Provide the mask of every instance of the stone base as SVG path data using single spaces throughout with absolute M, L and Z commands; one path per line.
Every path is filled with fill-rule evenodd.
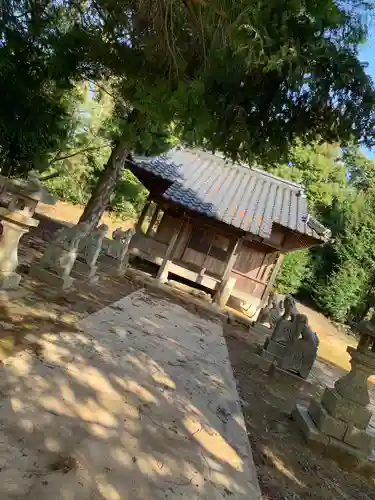
M 13 290 L 18 288 L 21 280 L 21 276 L 14 272 L 10 272 L 12 273 L 2 274 L 0 277 L 0 292 L 2 291 Z
M 287 371 L 280 368 L 274 363 L 271 368 L 269 372 L 270 376 L 292 388 L 299 389 L 303 388 L 305 393 L 310 394 L 313 392 L 313 388 L 312 384 L 293 372 Z
M 285 354 L 285 346 L 281 344 L 270 339 L 267 339 L 264 346 L 264 350 L 271 354 L 277 358 L 282 359 Z
M 247 357 L 247 362 L 252 366 L 254 366 L 260 370 L 264 372 L 269 372 L 272 366 L 272 360 L 270 360 L 266 359 L 266 357 L 258 355 L 258 354 L 254 352 L 254 353 Z
M 333 388 L 326 388 L 323 394 L 322 400 L 322 404 L 328 411 L 330 415 L 336 419 L 342 420 L 351 423 L 360 429 L 366 429 L 370 421 L 372 414 L 367 408 L 354 402 L 344 398 Z
M 258 346 L 256 351 L 255 352 L 258 356 L 262 356 L 263 358 L 271 363 L 273 363 L 275 360 L 276 359 L 274 354 L 272 354 L 266 350 L 261 346 Z
M 125 275 L 128 265 L 128 259 L 125 258 L 123 264 L 119 260 L 107 255 L 103 255 L 99 257 L 98 263 L 100 268 L 107 274 L 115 276 L 122 277 Z
M 255 322 L 254 321 L 251 327 L 252 328 L 258 333 L 264 336 L 265 337 L 270 337 L 272 334 L 273 330 L 269 327 L 259 323 Z
M 292 417 L 301 431 L 309 447 L 321 453 L 322 455 L 335 460 L 343 468 L 355 469 L 364 474 L 375 475 L 375 462 L 369 458 L 369 453 L 354 447 L 347 443 L 325 434 L 319 430 L 310 415 L 307 407 L 298 403 L 292 413 Z
M 55 288 L 65 291 L 71 288 L 75 280 L 71 276 L 63 277 L 59 276 L 44 268 L 38 265 L 34 265 L 30 267 L 29 277 L 36 278 L 48 284 Z
M 324 434 L 335 438 L 339 440 L 343 440 L 348 427 L 348 424 L 342 420 L 337 419 L 330 415 L 322 404 L 314 399 L 312 399 L 308 408 L 308 412 L 310 417 L 319 430 Z
M 90 266 L 86 263 L 81 261 L 76 260 L 72 270 L 70 274 L 75 279 L 92 285 L 97 283 L 99 278 L 96 274 L 97 270 L 97 266 Z

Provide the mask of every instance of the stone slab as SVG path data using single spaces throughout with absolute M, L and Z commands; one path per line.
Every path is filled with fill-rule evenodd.
M 262 357 L 267 361 L 271 363 L 274 363 L 278 358 L 273 354 L 265 350 L 263 350 L 262 353 Z
M 322 404 L 314 399 L 312 399 L 308 408 L 308 412 L 311 418 L 320 431 L 325 434 L 329 436 L 335 437 L 336 439 L 343 440 L 348 427 L 348 424 L 342 420 L 336 419 L 330 415 Z
M 354 425 L 360 429 L 366 429 L 370 421 L 372 415 L 369 409 L 349 400 L 345 399 L 333 388 L 326 388 L 322 397 L 322 404 L 330 414 L 333 417 L 345 421 Z
M 15 454 L 3 455 L 2 445 L 5 441 L 0 438 L 0 455 L 5 457 L 0 472 L 0 498 L 26 498 L 42 500 L 92 499 L 113 500 L 199 500 L 260 500 L 261 496 L 236 386 L 220 322 L 204 319 L 165 299 L 138 291 L 79 322 L 80 331 L 72 330 L 68 324 L 62 332 L 45 334 L 39 340 L 42 357 L 25 351 L 5 360 L 0 367 L 0 412 L 1 432 L 8 436 L 19 457 L 14 461 Z M 7 484 L 17 489 L 13 496 L 5 493 Z M 64 464 L 66 459 L 77 465 L 66 471 Z M 31 461 L 22 462 L 22 454 L 25 449 Z
M 313 389 L 312 384 L 296 374 L 282 369 L 278 367 L 276 363 L 274 363 L 269 371 L 269 375 L 280 382 L 298 390 L 303 389 L 306 393 L 310 394 Z
M 270 339 L 269 338 L 265 344 L 265 346 L 264 350 L 265 350 L 276 357 L 281 358 L 285 355 L 285 346 L 281 344 Z
M 264 325 L 255 322 L 250 326 L 258 333 L 264 336 L 271 336 L 273 331 L 271 328 L 267 327 Z
M 100 255 L 100 256 L 97 262 L 99 268 L 108 274 L 115 276 L 124 276 L 126 272 L 127 266 L 124 262 L 122 267 L 120 261 L 108 255 Z
M 90 266 L 86 263 L 78 260 L 76 260 L 72 269 L 71 274 L 72 277 L 80 279 L 80 278 L 90 280 L 95 277 L 95 275 L 97 271 L 97 266 Z
M 45 268 L 36 264 L 31 266 L 29 274 L 30 277 L 35 278 L 48 284 L 57 289 L 66 290 L 71 288 L 75 280 L 71 277 L 67 277 L 63 278 L 51 272 Z
M 368 454 L 344 442 L 331 437 L 327 446 L 324 451 L 323 455 L 336 461 L 342 468 L 347 469 L 354 470 L 361 469 L 364 463 L 366 463 L 368 459 Z
M 375 463 L 368 455 L 360 450 L 355 448 L 344 442 L 328 436 L 320 432 L 308 413 L 308 406 L 297 404 L 292 413 L 292 417 L 305 439 L 310 448 L 326 457 L 334 460 L 343 468 L 355 470 L 364 475 L 374 477 L 375 475 Z
M 329 441 L 329 437 L 321 433 L 309 415 L 308 409 L 305 405 L 296 404 L 296 405 L 292 413 L 292 418 L 296 423 L 299 429 L 302 433 L 307 443 L 314 449 L 319 452 L 323 452 Z
M 269 372 L 272 366 L 272 362 L 273 360 L 266 359 L 266 357 L 257 355 L 256 353 L 253 353 L 248 356 L 247 361 L 251 366 L 255 366 L 256 367 L 260 370 L 264 372 Z
M 361 450 L 367 454 L 371 454 L 374 447 L 374 436 L 371 435 L 364 430 L 349 424 L 347 430 L 343 439 L 345 443 L 350 445 Z
M 12 273 L 2 273 L 1 277 L 0 278 L 0 292 L 2 291 L 13 290 L 18 288 L 21 280 L 21 276 L 15 272 L 10 272 Z

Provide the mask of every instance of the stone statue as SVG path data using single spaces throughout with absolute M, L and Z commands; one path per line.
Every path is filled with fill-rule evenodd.
M 310 372 L 317 355 L 319 343 L 319 339 L 316 333 L 312 331 L 308 324 L 308 320 L 306 316 L 302 314 L 297 314 L 294 318 L 293 323 L 295 327 L 285 346 L 285 354 L 281 360 L 280 368 L 298 373 L 303 378 L 307 378 Z
M 118 227 L 112 234 L 112 240 L 105 240 L 103 243 L 102 255 L 100 259 L 103 266 L 111 273 L 113 272 L 117 275 L 123 275 L 128 264 L 129 256 L 128 252 L 130 243 L 136 231 L 135 227 L 124 231 Z
M 293 321 L 298 312 L 294 298 L 288 295 L 289 296 L 286 296 L 283 303 L 284 309 L 284 313 L 282 317 L 285 320 L 289 320 Z
M 295 326 L 295 319 L 298 313 L 296 307 L 295 302 L 293 298 L 288 295 L 284 300 L 284 313 L 282 317 L 278 319 L 273 331 L 271 338 L 272 342 L 281 342 L 285 343 L 292 337 Z
M 119 228 L 117 228 L 112 234 L 113 241 L 114 243 L 112 247 L 112 253 L 116 255 L 111 255 L 121 261 L 123 260 L 128 250 L 130 242 L 136 231 L 135 228 L 132 228 L 124 231 Z
M 79 253 L 79 258 L 83 260 L 90 268 L 94 267 L 99 256 L 102 247 L 103 241 L 108 231 L 108 225 L 102 224 L 89 233 L 80 241 L 78 249 Z
M 271 292 L 269 295 L 267 305 L 260 310 L 256 323 L 259 324 L 269 324 L 271 329 L 274 328 L 277 322 L 281 316 L 282 306 L 282 301 L 279 301 L 275 293 Z
M 275 328 L 273 330 L 270 340 L 273 342 L 285 343 L 292 335 L 295 327 L 294 322 L 295 318 L 285 319 L 281 317 L 276 324 Z
M 67 290 L 73 285 L 74 279 L 71 275 L 74 265 L 75 265 L 78 252 L 78 248 L 81 241 L 87 234 L 90 226 L 86 223 L 80 223 L 72 227 L 64 227 L 57 231 L 47 247 L 39 263 L 33 265 L 30 270 L 30 276 L 35 277 L 52 285 L 53 286 L 63 290 Z
M 62 276 L 69 276 L 71 270 L 77 257 L 78 247 L 81 240 L 87 233 L 89 229 L 89 225 L 85 223 L 81 223 L 75 226 L 62 228 L 55 233 L 55 236 L 48 246 L 40 261 L 40 265 L 46 269 L 50 269 Z

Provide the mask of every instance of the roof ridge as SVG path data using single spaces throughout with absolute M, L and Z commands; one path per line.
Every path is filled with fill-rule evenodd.
M 244 163 L 235 162 L 229 158 L 226 158 L 223 154 L 213 153 L 204 149 L 183 147 L 184 146 L 176 147 L 171 149 L 170 152 L 173 153 L 177 149 L 185 151 L 195 155 L 205 154 L 213 157 L 223 161 L 223 167 L 236 168 L 243 168 L 260 174 L 289 186 L 294 187 L 304 192 L 305 188 L 302 184 L 280 177 L 260 168 L 254 167 Z
M 325 241 L 326 234 L 324 226 L 311 218 L 308 223 L 301 218 L 308 215 L 308 207 L 303 185 L 279 177 L 255 167 L 233 162 L 204 151 L 193 151 L 180 148 L 164 156 L 155 157 L 150 161 L 133 160 L 133 166 L 142 169 L 157 177 L 167 180 L 170 184 L 163 193 L 163 198 L 174 202 L 186 208 L 215 219 L 266 239 L 270 237 L 273 224 L 277 224 L 320 241 Z
M 304 192 L 305 188 L 302 184 L 286 179 L 276 175 L 272 174 L 269 172 L 253 167 L 248 167 L 252 170 L 263 175 L 272 179 L 275 180 L 279 181 L 289 186 L 298 188 L 302 191 Z

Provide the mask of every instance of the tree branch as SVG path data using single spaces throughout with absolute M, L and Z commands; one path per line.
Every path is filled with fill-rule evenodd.
M 39 181 L 43 182 L 44 181 L 50 180 L 60 176 L 61 172 L 56 172 L 49 174 L 45 176 L 39 178 Z
M 70 153 L 66 155 L 55 158 L 54 159 L 50 161 L 50 164 L 67 159 L 86 152 L 97 150 L 99 150 L 105 147 L 110 146 L 110 143 L 104 145 L 95 147 L 90 147 L 86 148 Z
M 103 86 L 95 81 L 91 80 L 92 79 L 87 79 L 87 80 L 99 89 L 101 90 L 109 96 L 115 101 L 121 105 L 124 110 L 126 110 L 126 105 L 124 100 L 109 91 Z

